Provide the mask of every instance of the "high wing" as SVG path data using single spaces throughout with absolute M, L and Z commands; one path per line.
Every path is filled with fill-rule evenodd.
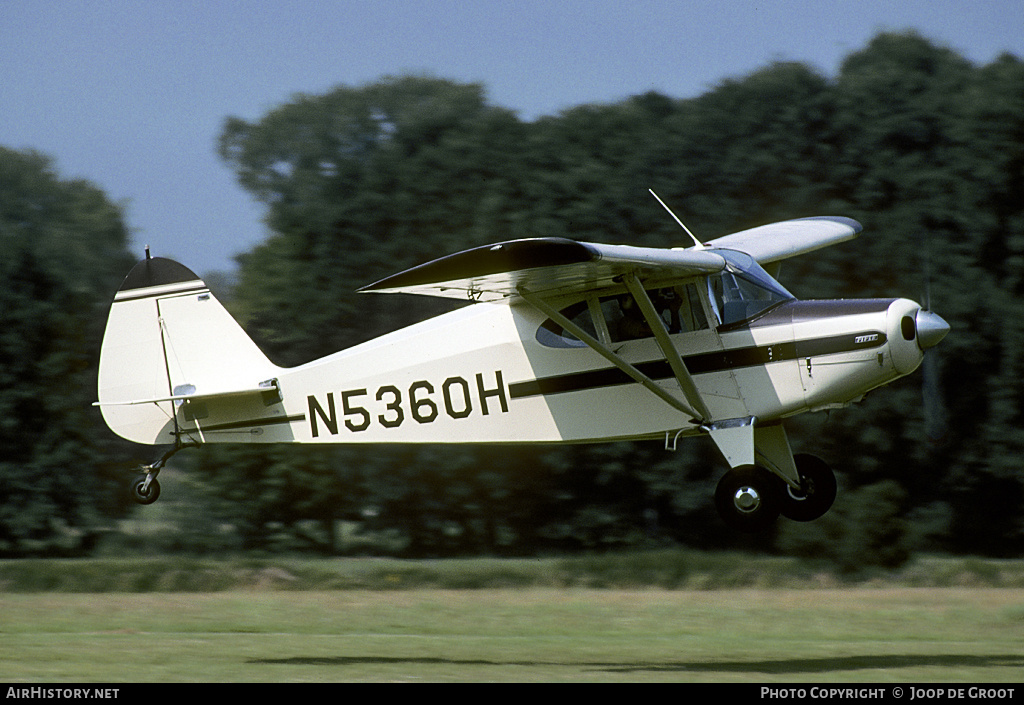
M 862 230 L 861 224 L 853 219 L 835 216 L 822 216 L 784 221 L 761 226 L 731 234 L 705 243 L 705 247 L 732 249 L 746 252 L 763 266 L 855 238 Z
M 861 224 L 849 218 L 826 216 L 785 221 L 757 227 L 712 240 L 699 248 L 671 249 L 589 243 L 560 238 L 521 239 L 475 248 L 437 259 L 388 277 L 360 289 L 360 293 L 408 293 L 475 301 L 511 301 L 524 289 L 546 299 L 564 293 L 593 291 L 613 286 L 623 275 L 631 274 L 645 281 L 653 279 L 677 279 L 719 272 L 725 267 L 725 259 L 713 250 L 720 248 L 744 251 L 764 265 L 852 239 L 861 231 Z
M 586 243 L 560 238 L 537 238 L 511 241 L 475 248 L 444 257 L 404 271 L 362 288 L 360 293 L 409 293 L 477 301 L 507 301 L 518 295 L 519 290 L 524 288 L 546 298 L 563 293 L 595 290 L 613 285 L 616 279 L 629 272 L 645 279 L 653 277 L 679 278 L 721 271 L 726 266 L 722 255 L 699 249 L 668 249 Z

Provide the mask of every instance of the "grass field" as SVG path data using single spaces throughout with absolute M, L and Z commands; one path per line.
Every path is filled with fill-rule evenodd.
M 449 681 L 640 682 L 1020 682 L 1024 667 L 1024 592 L 1018 588 L 903 588 L 862 586 L 843 588 L 686 590 L 554 588 L 452 590 L 440 589 L 291 591 L 260 589 L 208 592 L 0 593 L 0 682 L 126 683 L 135 682 Z

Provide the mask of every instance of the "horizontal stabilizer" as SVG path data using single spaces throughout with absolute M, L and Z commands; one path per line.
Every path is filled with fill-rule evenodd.
M 168 402 L 203 401 L 212 399 L 253 395 L 281 395 L 276 379 L 272 379 L 250 387 L 199 393 L 190 385 L 184 385 L 187 389 L 182 389 L 179 393 L 166 396 L 120 401 L 94 402 L 92 406 L 127 406 Z

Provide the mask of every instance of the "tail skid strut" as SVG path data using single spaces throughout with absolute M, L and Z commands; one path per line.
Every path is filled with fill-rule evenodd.
M 198 447 L 202 444 L 195 442 L 183 442 L 179 439 L 173 448 L 166 452 L 157 460 L 149 464 L 145 464 L 138 467 L 138 474 L 131 484 L 130 491 L 132 499 L 140 504 L 146 505 L 151 504 L 157 500 L 160 494 L 160 487 L 157 477 L 161 469 L 165 466 L 169 459 L 182 450 L 194 447 Z

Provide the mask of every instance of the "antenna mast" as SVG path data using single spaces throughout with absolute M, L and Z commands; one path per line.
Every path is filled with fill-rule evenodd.
M 676 215 L 652 189 L 648 189 L 650 193 L 674 219 L 693 241 L 696 248 L 703 250 L 704 246 Z

